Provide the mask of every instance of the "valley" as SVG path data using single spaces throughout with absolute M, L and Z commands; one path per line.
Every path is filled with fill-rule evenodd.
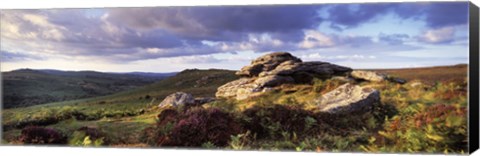
M 42 70 L 24 69 L 16 70 L 2 73 L 2 89 L 7 92 L 3 92 L 3 108 L 22 107 L 55 102 L 102 96 L 111 94 L 122 91 L 129 90 L 155 82 L 170 76 L 172 76 L 176 73 L 153 74 L 143 73 L 106 73 L 91 71 L 77 71 Z

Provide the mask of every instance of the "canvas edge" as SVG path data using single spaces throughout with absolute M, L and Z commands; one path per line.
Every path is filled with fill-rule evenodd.
M 469 114 L 468 118 L 469 124 L 469 152 L 470 154 L 478 150 L 479 146 L 479 120 L 480 116 L 479 109 L 479 52 L 479 9 L 474 3 L 470 2 L 469 9 L 469 54 L 470 52 L 469 61 L 469 84 L 468 82 L 469 88 L 469 100 L 468 104 L 469 110 Z

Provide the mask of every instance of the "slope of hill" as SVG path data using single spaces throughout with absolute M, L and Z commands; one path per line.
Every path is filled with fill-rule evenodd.
M 457 152 L 464 148 L 462 142 L 465 132 L 458 132 L 459 136 L 450 137 L 450 132 L 444 134 L 443 130 L 465 129 L 463 114 L 466 104 L 466 98 L 461 84 L 448 82 L 441 79 L 430 79 L 441 84 L 434 86 L 423 86 L 415 87 L 408 83 L 402 85 L 388 81 L 371 83 L 367 82 L 354 82 L 363 87 L 372 87 L 380 91 L 381 100 L 372 112 L 361 115 L 355 114 L 331 115 L 314 111 L 316 104 L 307 102 L 345 83 L 341 79 L 316 80 L 311 84 L 284 84 L 265 94 L 240 101 L 220 98 L 216 101 L 199 106 L 208 110 L 221 110 L 231 114 L 235 120 L 230 122 L 245 124 L 245 128 L 253 130 L 237 135 L 226 136 L 229 145 L 216 146 L 211 143 L 200 142 L 204 148 L 234 149 L 291 150 L 313 151 L 396 152 L 413 147 L 438 148 L 430 145 L 442 144 L 444 140 L 433 140 L 423 135 L 428 127 L 438 128 L 434 135 L 450 139 L 459 138 L 456 142 L 447 144 L 451 148 L 448 152 Z M 158 108 L 157 105 L 169 94 L 180 91 L 190 93 L 197 97 L 209 97 L 214 95 L 218 87 L 238 78 L 233 71 L 223 70 L 198 70 L 194 69 L 180 72 L 176 75 L 146 86 L 105 96 L 46 104 L 28 107 L 7 109 L 2 110 L 3 142 L 16 145 L 22 130 L 30 124 L 60 130 L 71 140 L 78 139 L 76 135 L 79 130 L 85 127 L 102 131 L 107 142 L 101 145 L 117 147 L 158 147 L 163 138 L 158 136 L 173 133 L 172 125 L 160 125 L 160 117 L 167 108 Z M 189 141 L 189 137 L 195 138 L 202 135 L 199 126 L 188 126 L 202 121 L 196 119 L 204 116 L 198 115 L 190 122 L 177 122 L 176 127 L 180 127 L 178 123 L 187 124 L 180 134 L 188 134 L 185 140 Z M 449 118 L 448 122 L 441 120 L 425 124 L 417 121 L 426 116 L 431 116 L 430 112 L 442 111 Z M 445 67 L 415 69 L 415 73 L 430 73 L 424 76 L 439 77 L 445 73 L 437 72 Z M 383 70 L 382 72 L 398 72 L 395 76 L 412 80 L 422 79 L 423 77 L 408 78 L 410 69 Z M 459 72 L 458 74 L 447 74 L 452 79 L 464 79 L 467 74 Z M 215 116 L 213 121 L 225 124 L 224 116 Z M 222 125 L 206 124 L 222 132 Z M 410 138 L 403 137 L 405 132 L 416 131 Z M 414 144 L 405 144 L 406 140 L 422 140 Z M 177 112 L 187 116 L 189 111 L 181 112 L 180 107 Z M 374 140 L 387 140 L 386 144 Z M 192 109 L 198 113 L 204 109 Z M 450 145 L 458 143 L 458 147 Z
M 234 71 L 210 69 L 212 70 L 202 70 L 193 69 L 189 70 L 185 70 L 174 76 L 166 78 L 155 83 L 134 89 L 129 90 L 109 95 L 97 97 L 74 100 L 58 102 L 19 108 L 3 109 L 2 113 L 3 117 L 2 124 L 7 124 L 24 120 L 29 120 L 38 115 L 42 116 L 53 110 L 55 115 L 61 114 L 63 107 L 80 111 L 85 114 L 100 112 L 99 117 L 108 116 L 117 113 L 132 113 L 136 112 L 140 109 L 144 109 L 153 104 L 159 103 L 164 98 L 170 94 L 179 91 L 191 93 L 195 96 L 214 96 L 216 91 L 219 86 L 224 84 L 237 78 L 234 74 Z
M 213 97 L 218 87 L 228 82 L 238 78 L 234 73 L 234 71 L 226 70 L 212 69 L 206 70 L 192 69 L 188 69 L 181 72 L 174 76 L 144 87 L 129 91 L 120 93 L 113 96 L 121 96 L 127 99 L 129 99 L 124 97 L 140 97 L 148 95 L 156 98 L 162 99 L 169 94 L 176 91 L 181 91 L 188 92 L 195 96 L 208 96 Z
M 228 82 L 238 78 L 233 71 L 212 69 L 206 70 L 189 69 L 181 72 L 174 76 L 166 78 L 155 83 L 142 87 L 105 96 L 66 101 L 18 108 L 3 109 L 1 113 L 2 117 L 3 140 L 9 142 L 21 131 L 18 130 L 29 125 L 34 125 L 54 127 L 64 129 L 69 132 L 74 131 L 83 126 L 89 126 L 98 127 L 109 131 L 106 135 L 116 144 L 133 144 L 137 142 L 139 136 L 144 128 L 155 122 L 155 117 L 158 113 L 155 106 L 164 98 L 173 92 L 182 91 L 191 93 L 195 96 L 214 96 L 218 87 Z M 122 132 L 117 130 L 122 128 Z
M 3 108 L 22 107 L 60 101 L 61 101 L 93 97 L 106 95 L 134 88 L 152 83 L 171 75 L 172 74 L 150 74 L 150 75 L 130 73 L 104 73 L 92 71 L 80 71 L 76 72 L 72 71 L 44 70 L 21 69 L 2 73 L 3 89 Z
M 423 81 L 427 83 L 432 83 L 438 81 L 464 81 L 467 76 L 468 70 L 468 65 L 464 64 L 458 64 L 460 65 L 444 66 L 427 67 L 417 68 L 413 68 L 391 69 L 384 69 L 372 70 L 374 71 L 383 72 L 393 76 L 404 78 L 408 81 L 414 79 Z

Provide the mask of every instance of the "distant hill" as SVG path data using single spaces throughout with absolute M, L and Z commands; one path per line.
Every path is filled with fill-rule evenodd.
M 408 80 L 420 80 L 429 83 L 433 83 L 439 81 L 463 81 L 467 78 L 468 68 L 468 64 L 457 64 L 459 65 L 443 66 L 426 67 L 412 68 L 390 69 L 378 69 L 372 71 L 376 71 L 385 73 Z
M 192 69 L 187 69 L 175 75 L 149 85 L 126 91 L 107 96 L 96 98 L 93 103 L 96 103 L 100 101 L 110 101 L 114 103 L 113 101 L 119 102 L 124 101 L 138 100 L 138 99 L 146 96 L 155 98 L 160 101 L 168 95 L 178 91 L 188 92 L 197 97 L 203 96 L 204 97 L 214 97 L 218 87 L 226 83 L 234 80 L 239 77 L 235 75 L 235 71 L 219 69 L 210 69 L 206 70 Z
M 149 77 L 163 77 L 161 78 L 174 76 L 179 73 L 177 72 L 163 73 L 159 73 L 143 72 L 131 72 L 127 73 L 116 73 L 119 74 L 129 74 L 142 76 Z
M 165 78 L 177 74 L 175 73 L 144 73 L 140 72 L 126 73 L 107 73 L 92 71 L 77 71 L 45 70 L 20 69 L 8 72 L 2 72 L 3 96 L 3 108 L 22 107 L 46 103 L 69 100 L 101 96 L 115 93 L 135 88 L 153 83 Z

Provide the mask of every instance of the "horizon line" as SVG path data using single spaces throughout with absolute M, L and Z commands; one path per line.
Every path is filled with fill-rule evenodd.
M 85 70 L 67 70 L 48 68 L 34 68 L 26 67 L 24 68 L 19 68 L 11 70 L 5 71 L 1 71 L 1 73 L 16 71 L 21 70 L 38 70 L 36 71 L 45 70 L 53 70 L 67 72 L 90 72 L 111 73 L 133 73 L 137 72 L 144 73 L 178 73 L 187 70 L 197 69 L 200 70 L 226 70 L 237 71 L 241 69 L 231 69 L 211 68 L 186 68 L 182 70 L 174 71 L 165 71 L 161 72 L 149 71 L 127 71 L 123 72 L 117 71 L 104 71 L 87 69 Z M 403 67 L 383 68 L 351 68 L 354 70 L 387 70 L 404 69 L 425 68 L 439 67 L 460 66 L 465 65 L 469 66 L 469 63 L 457 63 L 455 64 L 436 65 L 430 66 L 425 66 L 407 67 Z

